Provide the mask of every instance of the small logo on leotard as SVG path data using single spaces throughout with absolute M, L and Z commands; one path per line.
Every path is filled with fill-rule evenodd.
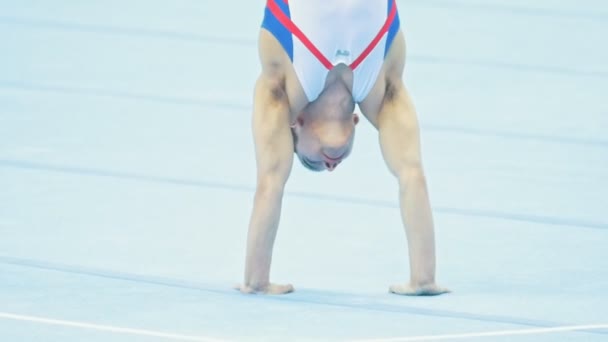
M 336 52 L 336 56 L 341 56 L 346 57 L 350 56 L 350 51 L 346 50 L 344 50 L 338 49 Z

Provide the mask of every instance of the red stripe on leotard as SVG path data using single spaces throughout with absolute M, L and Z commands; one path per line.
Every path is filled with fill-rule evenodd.
M 392 2 L 392 8 L 383 26 L 378 33 L 371 42 L 361 54 L 361 55 L 354 60 L 349 66 L 353 70 L 369 55 L 379 42 L 383 35 L 387 33 L 391 25 L 394 20 L 397 10 L 396 9 L 396 4 L 394 0 Z
M 292 34 L 296 36 L 309 51 L 328 69 L 332 69 L 333 65 L 293 22 L 280 8 L 276 3 L 277 0 L 267 0 L 267 6 L 271 12 Z M 364 50 L 349 66 L 353 70 L 359 66 L 363 61 L 374 49 L 382 38 L 388 31 L 395 18 L 397 10 L 395 0 L 393 0 L 391 4 L 392 8 L 384 24 L 370 43 Z M 287 4 L 289 0 L 282 0 Z
M 305 45 L 308 49 L 327 69 L 331 69 L 333 65 L 314 45 L 305 35 L 291 20 L 291 19 L 284 14 L 274 0 L 267 0 L 267 6 L 269 9 L 282 24 Z

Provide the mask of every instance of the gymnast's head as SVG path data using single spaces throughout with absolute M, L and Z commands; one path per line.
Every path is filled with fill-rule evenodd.
M 333 171 L 343 160 L 349 156 L 352 150 L 354 139 L 355 127 L 359 121 L 358 115 L 354 113 L 355 103 L 349 90 L 345 86 L 327 87 L 315 101 L 309 103 L 297 117 L 291 128 L 293 137 L 294 151 L 303 166 L 310 170 L 319 172 L 324 170 Z

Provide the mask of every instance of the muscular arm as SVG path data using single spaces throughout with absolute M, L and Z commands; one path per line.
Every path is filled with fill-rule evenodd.
M 244 282 L 240 287 L 241 291 L 247 293 L 259 292 L 266 293 L 284 293 L 293 291 L 293 286 L 270 284 L 269 277 L 273 247 L 279 223 L 284 187 L 291 171 L 293 159 L 293 143 L 289 126 L 289 107 L 287 99 L 279 80 L 263 75 L 257 81 L 254 93 L 253 130 L 257 170 L 257 181 L 253 209 L 250 219 L 248 235 Z
M 397 294 L 416 295 L 434 295 L 448 292 L 448 290 L 441 288 L 435 284 L 435 245 L 433 221 L 426 181 L 422 166 L 418 124 L 415 109 L 407 91 L 401 80 L 397 80 L 389 85 L 378 119 L 378 125 L 380 141 L 382 152 L 390 171 L 396 176 L 399 186 L 399 196 L 401 215 L 408 241 L 410 269 L 410 280 L 408 284 L 391 286 L 390 291 Z

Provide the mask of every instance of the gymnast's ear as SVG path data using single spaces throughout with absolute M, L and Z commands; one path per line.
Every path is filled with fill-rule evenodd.
M 303 126 L 304 122 L 304 119 L 300 116 L 298 116 L 294 122 L 289 126 L 292 128 L 296 128 L 298 125 L 299 127 Z
M 353 121 L 354 125 L 357 125 L 358 124 L 360 119 L 359 120 L 359 115 L 357 113 L 353 113 Z

